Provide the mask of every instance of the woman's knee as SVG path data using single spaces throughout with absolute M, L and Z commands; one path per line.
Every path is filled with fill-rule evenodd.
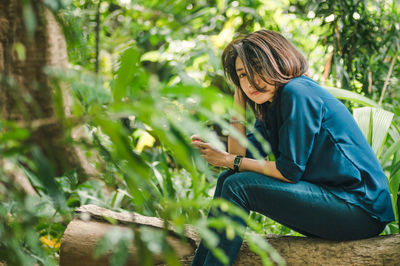
M 221 197 L 229 201 L 246 209 L 247 209 L 248 205 L 247 202 L 247 193 L 245 189 L 245 185 L 241 183 L 243 179 L 240 173 L 234 173 L 236 174 L 232 174 L 225 178 L 221 190 Z
M 230 170 L 226 170 L 219 174 L 221 175 L 218 176 L 216 190 L 221 190 L 223 185 L 223 184 L 228 177 L 235 173 L 233 170 L 229 169 Z

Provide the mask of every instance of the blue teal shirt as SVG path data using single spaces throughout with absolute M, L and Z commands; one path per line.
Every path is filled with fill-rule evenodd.
M 257 121 L 255 127 L 270 144 L 273 153 L 276 159 L 276 167 L 284 177 L 294 182 L 301 180 L 317 184 L 326 188 L 333 194 L 349 203 L 359 206 L 373 217 L 383 222 L 389 222 L 394 220 L 393 210 L 386 177 L 372 149 L 348 109 L 338 100 L 327 91 L 310 78 L 302 76 L 293 79 L 280 90 L 276 102 L 270 104 L 267 113 L 267 122 Z M 259 142 L 257 142 L 253 134 L 249 134 L 248 138 L 260 151 L 262 156 L 266 155 Z M 248 152 L 249 157 L 253 156 Z

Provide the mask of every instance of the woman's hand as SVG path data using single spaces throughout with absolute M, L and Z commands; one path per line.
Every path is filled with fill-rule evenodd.
M 239 106 L 243 108 L 243 111 L 246 107 L 245 100 L 243 96 L 243 92 L 242 94 L 241 89 L 236 87 L 235 89 L 234 96 L 234 103 Z
M 228 167 L 233 169 L 233 162 L 236 155 L 223 151 L 218 150 L 212 147 L 209 143 L 205 143 L 200 137 L 196 136 L 191 136 L 192 144 L 199 149 L 203 157 L 212 165 L 219 167 Z M 289 183 L 293 183 L 294 182 L 284 177 L 281 172 L 277 168 L 275 162 L 268 161 L 262 160 L 261 161 L 249 158 L 243 158 L 240 166 L 239 171 L 248 171 L 255 172 L 269 176 Z
M 232 155 L 224 151 L 218 150 L 214 148 L 208 143 L 203 142 L 198 136 L 192 136 L 191 139 L 192 139 L 192 143 L 191 144 L 198 148 L 203 157 L 210 164 L 219 167 L 231 167 L 228 165 L 229 161 L 229 160 Z
M 238 112 L 238 116 L 233 115 L 231 119 L 231 121 L 243 121 L 245 118 L 245 109 L 246 105 L 240 88 L 236 87 L 234 97 L 235 108 L 239 106 Z M 228 152 L 232 154 L 240 155 L 244 156 L 246 152 L 246 148 L 241 145 L 238 140 L 234 138 L 229 133 L 228 140 Z M 236 123 L 236 122 L 231 124 L 231 126 L 241 133 L 241 135 L 246 136 L 246 130 L 243 124 L 241 123 Z

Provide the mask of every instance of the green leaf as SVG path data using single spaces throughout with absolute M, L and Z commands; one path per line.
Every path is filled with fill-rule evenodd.
M 382 110 L 384 109 L 379 109 L 373 108 L 372 113 L 372 120 L 373 124 L 372 133 L 372 147 L 378 158 L 379 158 L 381 152 L 388 134 L 388 131 L 393 119 L 394 114 L 388 111 Z
M 223 10 L 226 8 L 227 4 L 227 0 L 217 0 L 216 3 L 217 1 L 217 6 L 218 10 L 222 11 Z
M 17 54 L 18 59 L 21 61 L 25 61 L 26 55 L 26 51 L 25 47 L 22 43 L 18 42 L 16 43 L 14 43 L 13 47 L 14 49 Z
M 0 141 L 4 143 L 10 140 L 23 140 L 29 137 L 30 133 L 28 130 L 21 128 L 12 128 L 14 129 L 10 129 L 7 131 L 2 132 L 2 134 L 0 134 Z
M 94 257 L 97 258 L 108 253 L 112 250 L 112 255 L 110 263 L 113 266 L 120 266 L 124 265 L 128 257 L 129 252 L 128 247 L 132 244 L 134 237 L 133 231 L 129 228 L 125 228 L 121 229 L 121 228 L 114 227 L 107 231 L 104 236 L 100 239 L 96 245 L 94 253 Z
M 29 37 L 32 37 L 36 28 L 37 24 L 37 20 L 36 17 L 31 1 L 25 0 L 21 2 L 23 2 L 23 19 L 25 26 L 27 32 Z
M 41 181 L 44 187 L 47 189 L 48 193 L 54 202 L 56 206 L 60 212 L 64 212 L 68 210 L 66 203 L 65 197 L 63 192 L 58 186 L 57 182 L 55 181 L 55 177 L 53 167 L 48 159 L 46 158 L 38 147 L 34 147 L 32 151 L 33 158 L 35 162 L 37 170 L 37 175 Z
M 94 118 L 94 121 L 110 139 L 115 147 L 112 157 L 119 159 L 116 162 L 123 175 L 125 181 L 130 193 L 133 197 L 133 200 L 137 208 L 142 208 L 147 204 L 155 204 L 157 201 L 150 201 L 150 196 L 155 197 L 156 194 L 154 184 L 150 181 L 151 175 L 151 169 L 146 162 L 143 157 L 132 150 L 129 140 L 129 136 L 122 126 L 121 123 L 113 121 L 106 117 L 99 117 Z
M 394 156 L 390 169 L 389 188 L 391 195 L 392 202 L 394 213 L 397 214 L 396 216 L 398 217 L 397 208 L 396 208 L 398 196 L 398 192 L 400 188 L 399 186 L 400 182 L 400 174 L 399 170 L 400 166 L 400 152 L 396 152 Z
M 205 239 L 207 247 L 211 248 L 215 248 L 218 244 L 219 240 L 216 234 L 211 230 L 205 226 L 207 224 L 202 223 L 200 224 L 199 222 L 198 232 L 202 239 Z
M 379 108 L 380 106 L 374 101 L 366 97 L 354 92 L 347 90 L 333 87 L 329 87 L 325 86 L 326 89 L 337 98 L 346 100 L 350 100 L 367 106 L 371 106 Z
M 364 108 L 358 108 L 353 110 L 353 116 L 365 137 L 370 145 L 372 144 L 372 136 L 371 125 L 372 127 L 371 118 L 371 108 L 367 107 L 362 107 Z
M 400 151 L 400 139 L 395 142 L 395 143 L 391 145 L 389 149 L 387 150 L 386 151 L 381 158 L 381 164 L 383 167 L 396 152 Z
M 370 144 L 374 152 L 378 158 L 382 149 L 392 121 L 394 114 L 385 110 L 376 108 L 368 107 L 364 107 L 360 108 L 353 109 L 353 115 L 360 128 Z
M 145 53 L 141 56 L 141 60 L 142 62 L 145 61 L 156 62 L 160 61 L 161 57 L 161 56 L 160 52 L 156 50 L 157 51 L 150 51 L 146 53 Z
M 167 193 L 168 198 L 175 198 L 176 192 L 174 188 L 172 179 L 172 175 L 168 166 L 167 159 L 167 154 L 164 148 L 162 146 L 161 148 L 161 162 L 160 162 L 166 176 L 165 177 L 165 182 L 163 183 L 164 189 Z
M 389 129 L 389 134 L 393 141 L 397 141 L 400 140 L 400 133 L 399 133 L 400 131 L 396 123 L 395 122 L 394 120 L 390 128 Z
M 114 99 L 118 102 L 122 100 L 125 97 L 135 96 L 142 87 L 147 83 L 148 79 L 147 73 L 141 68 L 140 61 L 140 55 L 138 51 L 134 47 L 130 47 L 123 52 L 119 60 L 119 67 L 116 73 L 116 75 L 113 92 Z
M 252 233 L 254 232 L 250 232 L 245 235 L 245 239 L 249 246 L 252 251 L 259 255 L 263 263 L 263 265 L 273 265 L 269 257 L 277 264 L 280 265 L 285 265 L 285 261 L 280 254 L 276 251 L 274 247 L 269 244 L 264 238 L 262 238 L 260 234 Z
M 397 161 L 396 164 L 395 162 L 391 168 L 391 176 L 395 176 L 400 169 L 400 161 Z M 395 187 L 397 187 L 397 184 L 394 184 Z

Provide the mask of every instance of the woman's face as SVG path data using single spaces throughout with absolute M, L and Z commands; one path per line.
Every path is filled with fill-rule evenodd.
M 257 75 L 254 76 L 255 82 L 259 87 L 264 89 L 267 91 L 261 92 L 252 86 L 248 79 L 242 60 L 238 56 L 235 63 L 236 72 L 240 82 L 240 86 L 249 99 L 253 101 L 257 104 L 262 104 L 268 101 L 272 101 L 276 90 L 275 86 L 269 84 L 264 81 Z

